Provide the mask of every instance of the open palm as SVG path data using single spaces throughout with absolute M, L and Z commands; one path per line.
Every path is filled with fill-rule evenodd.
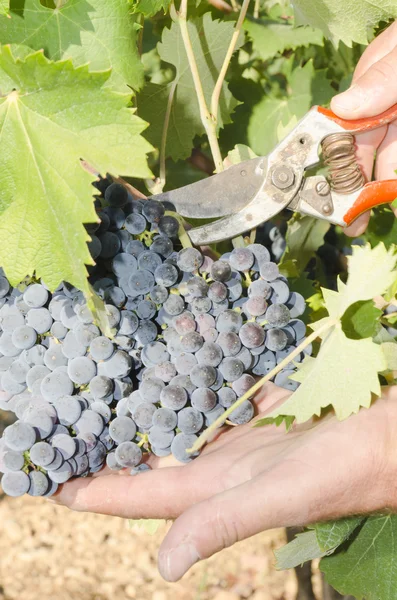
M 266 529 L 282 526 L 302 525 L 343 516 L 380 510 L 391 504 L 389 497 L 393 497 L 391 485 L 395 478 L 394 452 L 397 424 L 397 387 L 391 387 L 369 410 L 365 410 L 343 422 L 339 422 L 331 415 L 317 422 L 309 422 L 286 433 L 284 429 L 271 426 L 253 428 L 252 423 L 224 431 L 208 445 L 196 460 L 181 466 L 169 459 L 149 459 L 153 469 L 133 477 L 105 472 L 98 477 L 69 481 L 56 496 L 57 501 L 75 510 L 96 512 L 128 518 L 154 518 L 177 519 L 160 547 L 159 568 L 165 579 L 172 581 L 179 579 L 191 565 L 238 541 Z M 265 386 L 257 399 L 259 412 L 264 413 L 285 400 L 288 394 L 270 383 Z

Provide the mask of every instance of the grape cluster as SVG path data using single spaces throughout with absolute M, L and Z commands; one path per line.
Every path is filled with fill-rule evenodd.
M 13 497 L 25 494 L 51 496 L 59 486 L 73 477 L 83 477 L 100 470 L 106 464 L 112 471 L 128 467 L 134 475 L 148 468 L 143 459 L 149 451 L 161 457 L 171 454 L 182 463 L 193 459 L 187 452 L 202 431 L 255 384 L 255 376 L 264 376 L 295 349 L 305 336 L 305 324 L 298 318 L 306 309 L 302 295 L 290 291 L 287 280 L 281 276 L 266 247 L 256 243 L 236 249 L 214 260 L 192 247 L 180 248 L 178 237 L 179 223 L 159 202 L 134 200 L 122 185 L 102 180 L 99 186 L 104 195 L 96 201 L 100 223 L 90 227 L 90 251 L 97 264 L 90 269 L 90 281 L 97 294 L 104 300 L 108 322 L 114 335 L 111 339 L 103 334 L 95 323 L 85 297 L 80 291 L 64 282 L 52 295 L 43 282 L 31 280 L 13 289 L 4 275 L 0 275 L 0 408 L 14 412 L 17 420 L 6 428 L 0 442 L 0 467 L 3 491 Z M 254 406 L 248 399 L 229 416 L 233 424 L 247 423 L 254 415 Z M 276 384 L 292 390 L 298 385 L 288 377 L 295 367 L 291 364 L 274 379 Z

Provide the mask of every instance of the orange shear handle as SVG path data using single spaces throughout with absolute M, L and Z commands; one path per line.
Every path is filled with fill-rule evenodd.
M 339 117 L 329 109 L 318 106 L 317 111 L 340 126 L 344 129 L 352 132 L 359 133 L 375 129 L 387 124 L 397 119 L 397 103 L 381 114 L 372 117 L 353 120 L 347 120 Z
M 356 218 L 365 212 L 379 205 L 392 202 L 397 198 L 397 179 L 393 180 L 373 181 L 365 184 L 360 194 L 355 202 L 343 217 L 346 225 L 350 225 Z

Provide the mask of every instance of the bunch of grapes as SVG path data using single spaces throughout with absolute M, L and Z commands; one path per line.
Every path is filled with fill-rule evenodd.
M 255 383 L 255 377 L 267 374 L 301 342 L 305 335 L 305 325 L 299 318 L 305 310 L 305 301 L 300 294 L 292 292 L 266 247 L 254 243 L 213 259 L 193 247 L 181 248 L 178 236 L 180 224 L 159 202 L 134 200 L 123 186 L 102 179 L 100 186 L 104 195 L 96 201 L 100 224 L 88 227 L 92 238 L 88 248 L 97 264 L 90 269 L 90 282 L 105 304 L 106 314 L 113 336 L 107 338 L 96 325 L 84 294 L 66 282 L 51 294 L 43 282 L 31 280 L 13 289 L 4 275 L 0 275 L 0 407 L 15 414 L 17 420 L 6 428 L 0 442 L 0 468 L 4 493 L 12 495 L 49 496 L 72 477 L 85 477 L 100 470 L 105 465 L 114 470 L 129 468 L 134 475 L 148 468 L 144 460 L 149 452 L 159 456 L 171 455 L 185 463 L 193 458 L 187 451 L 203 431 Z M 247 423 L 254 416 L 254 406 L 248 399 L 228 417 L 233 424 Z M 275 379 L 276 384 L 293 390 L 298 384 L 288 377 L 295 369 L 291 362 Z

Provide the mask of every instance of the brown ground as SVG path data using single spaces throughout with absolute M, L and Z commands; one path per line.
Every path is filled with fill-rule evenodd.
M 4 600 L 233 600 L 247 599 L 256 600 L 295 600 L 297 586 L 294 572 L 276 572 L 273 567 L 273 550 L 285 542 L 284 530 L 280 530 L 264 533 L 240 543 L 208 560 L 195 566 L 181 582 L 174 584 L 165 583 L 158 574 L 156 566 L 157 551 L 168 525 L 162 525 L 155 535 L 151 536 L 138 526 L 131 527 L 128 521 L 116 518 L 72 512 L 37 498 L 12 499 L 2 496 L 0 504 L 0 598 Z M 314 585 L 317 591 L 320 586 L 318 573 L 314 577 Z

